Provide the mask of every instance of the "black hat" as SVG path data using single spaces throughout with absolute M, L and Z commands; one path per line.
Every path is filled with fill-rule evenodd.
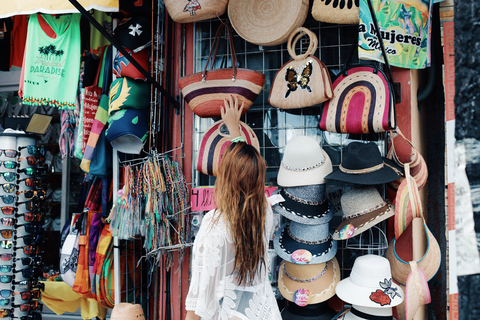
M 115 29 L 113 35 L 116 40 L 123 46 L 131 50 L 136 53 L 146 48 L 151 45 L 151 24 L 149 19 L 143 16 L 136 16 L 123 20 Z
M 337 314 L 334 310 L 330 308 L 327 301 L 315 304 L 309 304 L 302 307 L 298 306 L 294 303 L 288 302 L 287 306 L 282 310 L 281 315 L 283 320 L 330 320 Z
M 402 176 L 401 170 L 395 162 L 389 159 L 382 157 L 377 145 L 373 142 L 366 143 L 356 142 L 351 142 L 347 147 L 340 166 L 330 174 L 325 177 L 325 179 L 335 180 L 365 185 L 373 185 L 391 182 Z

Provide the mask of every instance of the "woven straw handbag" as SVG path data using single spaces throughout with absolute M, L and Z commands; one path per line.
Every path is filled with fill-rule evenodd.
M 186 102 L 195 114 L 201 117 L 221 117 L 221 109 L 224 104 L 224 99 L 228 100 L 231 95 L 237 95 L 239 100 L 239 104 L 244 103 L 244 113 L 248 110 L 261 91 L 265 82 L 265 75 L 260 72 L 253 70 L 241 68 L 237 68 L 237 64 L 235 48 L 233 42 L 232 28 L 223 22 L 218 29 L 213 43 L 203 72 L 183 77 L 179 81 L 179 85 Z M 229 35 L 229 43 L 232 60 L 232 68 L 224 68 L 207 71 L 210 59 L 213 56 L 211 68 L 213 67 L 220 40 L 220 35 L 225 27 Z
M 187 23 L 205 20 L 221 16 L 226 11 L 228 0 L 164 0 L 165 6 L 172 20 L 179 23 Z
M 291 34 L 288 40 L 287 48 L 290 55 L 293 59 L 289 61 L 280 68 L 275 77 L 272 86 L 269 97 L 269 104 L 280 109 L 287 109 L 300 108 L 312 106 L 333 98 L 333 91 L 329 73 L 325 64 L 313 55 L 317 49 L 318 45 L 317 35 L 306 28 L 300 27 Z M 295 46 L 299 39 L 305 35 L 309 36 L 310 41 L 309 46 L 306 52 L 300 55 L 296 55 L 295 50 Z
M 321 22 L 341 24 L 359 24 L 359 0 L 314 0 L 312 7 L 312 15 L 314 19 Z
M 202 138 L 197 162 L 197 170 L 205 174 L 215 176 L 217 175 L 219 165 L 223 154 L 228 147 L 232 144 L 230 136 L 223 132 L 228 132 L 223 120 L 221 120 L 216 122 L 207 130 Z M 253 146 L 259 151 L 259 141 L 253 130 L 246 124 L 240 121 L 239 124 L 241 134 L 245 141 L 247 143 Z

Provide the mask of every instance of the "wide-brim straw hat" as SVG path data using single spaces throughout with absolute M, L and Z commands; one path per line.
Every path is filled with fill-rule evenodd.
M 325 193 L 325 184 L 317 185 L 281 188 L 274 191 L 272 195 L 278 195 L 285 201 L 281 201 L 273 205 L 273 211 L 282 215 L 288 219 L 299 223 L 312 225 L 315 224 L 322 224 L 330 221 L 333 217 L 334 209 L 326 198 Z
M 412 261 L 410 263 L 411 268 L 411 272 L 408 277 L 405 292 L 405 309 L 406 319 L 413 319 L 419 307 L 423 305 L 431 303 L 431 297 L 430 292 L 425 274 L 422 269 L 417 266 L 416 262 Z
M 139 304 L 124 303 L 120 303 L 115 305 L 112 311 L 110 318 L 112 320 L 145 320 L 145 318 L 143 310 L 141 305 Z
M 395 214 L 395 210 L 394 206 L 386 202 L 375 187 L 360 187 L 349 190 L 341 196 L 341 203 L 343 214 L 343 221 L 336 229 L 333 235 L 333 239 L 338 240 L 345 240 L 358 235 Z
M 334 180 L 364 185 L 372 185 L 388 183 L 397 179 L 402 176 L 401 170 L 395 162 L 382 156 L 378 147 L 374 142 L 367 143 L 357 142 L 351 142 L 348 145 L 344 154 L 341 165 L 324 179 Z
M 326 184 L 325 177 L 331 173 L 333 169 L 331 160 L 327 153 L 323 150 L 315 139 L 309 136 L 296 136 L 288 141 L 285 148 L 281 164 L 278 172 L 277 179 L 278 185 L 285 187 L 290 187 L 311 185 Z
M 389 308 L 377 308 L 365 307 L 354 305 L 350 309 L 345 312 L 344 311 L 342 316 L 338 316 L 337 320 L 359 320 L 380 319 L 384 318 L 387 319 L 391 319 L 395 320 L 395 318 L 392 318 L 393 311 L 391 307 Z
M 286 261 L 282 262 L 279 267 L 278 282 L 278 287 L 283 297 L 287 300 L 295 303 L 301 306 L 303 305 L 320 303 L 329 299 L 335 295 L 335 288 L 341 277 L 341 271 L 337 260 L 334 256 L 332 260 L 320 264 L 306 265 L 300 265 Z M 306 293 L 307 299 L 303 299 L 299 301 L 296 298 L 299 293 Z
M 287 42 L 289 36 L 294 30 L 303 25 L 308 14 L 309 0 L 257 0 L 253 1 L 247 0 L 229 0 L 228 9 L 228 16 L 233 27 L 242 38 L 251 43 L 264 46 L 275 46 Z
M 292 302 L 287 302 L 287 306 L 281 311 L 281 315 L 283 320 L 332 320 L 337 313 L 334 309 L 330 308 L 327 301 L 323 301 L 325 302 L 310 304 L 306 306 L 299 306 Z
M 411 232 L 404 232 L 397 240 L 393 239 L 390 243 L 385 257 L 389 260 L 391 267 L 392 275 L 396 282 L 405 285 L 408 277 L 411 271 L 409 261 L 406 261 L 400 257 L 397 248 L 402 248 L 407 246 L 411 246 Z M 427 239 L 427 248 L 424 254 L 420 260 L 416 261 L 418 267 L 424 271 L 427 281 L 431 280 L 437 272 L 441 263 L 441 251 L 438 243 L 436 239 L 429 229 L 425 222 L 424 223 L 425 232 Z M 407 229 L 412 227 L 412 223 L 407 227 Z
M 276 252 L 282 259 L 292 263 L 303 264 L 319 264 L 331 260 L 335 255 L 337 251 L 337 241 L 333 240 L 329 231 L 329 224 L 327 223 L 316 225 L 307 225 L 291 221 L 286 223 L 276 231 L 274 241 L 274 247 Z
M 349 277 L 344 279 L 337 284 L 336 289 L 336 293 L 338 297 L 349 304 L 373 308 L 390 308 L 401 304 L 404 300 L 404 293 L 401 287 L 393 281 L 389 262 L 386 258 L 376 255 L 369 254 L 356 258 Z

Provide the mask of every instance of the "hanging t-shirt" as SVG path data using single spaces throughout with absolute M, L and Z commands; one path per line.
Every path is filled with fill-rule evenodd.
M 68 14 L 55 17 L 44 14 L 35 14 L 30 17 L 28 28 L 23 78 L 23 104 L 33 106 L 46 106 L 74 109 L 80 69 L 80 14 Z M 55 38 L 49 37 L 40 25 L 39 18 L 44 20 L 56 34 Z
M 11 18 L 4 19 L 0 19 L 0 71 L 10 71 L 10 42 L 11 34 L 13 26 L 13 22 Z
M 371 0 L 379 26 L 388 58 L 389 63 L 394 66 L 411 69 L 421 69 L 430 66 L 430 59 L 431 55 L 430 42 L 431 16 L 432 0 L 401 0 L 395 1 Z M 367 0 L 360 0 L 359 13 L 360 24 L 359 25 L 359 59 L 383 61 L 381 50 L 377 37 L 371 14 L 369 9 Z
M 14 66 L 17 67 L 22 67 L 22 64 L 26 42 L 28 24 L 27 15 L 18 15 L 12 17 L 13 23 L 13 28 L 10 41 L 10 67 Z

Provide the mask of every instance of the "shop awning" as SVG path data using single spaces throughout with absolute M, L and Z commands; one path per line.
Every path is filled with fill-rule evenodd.
M 78 11 L 69 1 L 65 0 L 2 0 L 2 4 L 0 6 L 0 18 L 4 18 L 16 15 L 25 14 L 31 14 L 39 12 L 51 14 L 56 14 L 73 13 Z M 119 12 L 119 0 L 79 0 L 78 2 L 87 10 L 93 9 L 105 12 Z

